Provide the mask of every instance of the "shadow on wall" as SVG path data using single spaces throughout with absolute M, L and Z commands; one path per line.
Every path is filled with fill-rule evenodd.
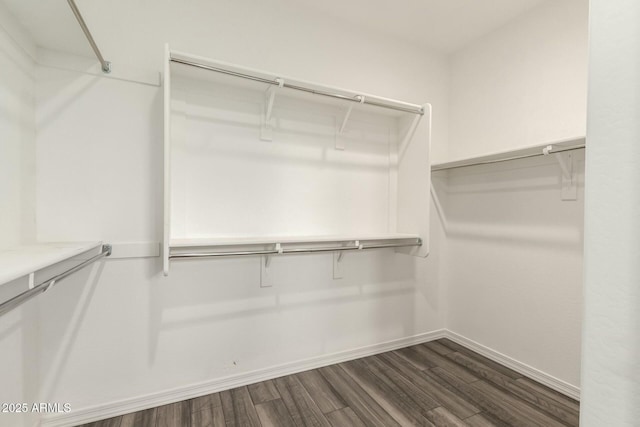
M 102 261 L 94 269 L 88 268 L 78 272 L 41 294 L 4 315 L 0 319 L 0 364 L 3 368 L 3 383 L 14 386 L 0 388 L 0 402 L 23 402 L 29 405 L 38 402 L 53 402 L 60 377 L 64 374 L 69 355 L 73 349 L 78 331 L 85 316 L 104 265 Z M 27 414 L 2 414 L 1 424 L 6 421 L 12 426 L 23 425 L 33 425 L 38 421 L 39 413 L 27 411 Z M 27 279 L 19 279 L 1 287 L 0 298 L 3 302 L 26 290 L 28 285 Z M 64 262 L 35 275 L 34 283 L 40 283 L 68 268 L 69 262 Z M 73 306 L 73 311 L 64 309 Z
M 100 81 L 102 77 L 96 76 L 88 80 L 84 79 L 85 75 L 79 78 L 77 74 L 78 73 L 68 72 L 64 74 L 67 79 L 67 83 L 66 88 L 69 88 L 64 93 L 66 94 L 65 98 L 59 100 L 58 105 L 50 106 L 43 111 L 49 111 L 49 113 L 43 116 L 38 118 L 38 131 L 41 132 L 46 129 L 49 125 L 61 116 L 69 106 L 77 102 L 77 99 L 82 99 L 82 95 L 87 93 Z
M 273 260 L 270 267 L 274 285 L 269 287 L 260 288 L 260 258 L 247 258 L 186 261 L 174 262 L 169 278 L 160 278 L 156 285 L 149 287 L 150 312 L 149 335 L 152 340 L 149 357 L 151 363 L 155 360 L 160 337 L 163 333 L 188 328 L 201 327 L 208 324 L 222 323 L 267 317 L 275 322 L 294 313 L 306 311 L 316 314 L 332 307 L 339 306 L 343 308 L 353 304 L 378 305 L 379 312 L 372 318 L 371 323 L 389 319 L 389 312 L 383 304 L 385 299 L 394 297 L 409 298 L 419 293 L 416 287 L 416 263 L 424 260 L 382 249 L 376 253 L 345 254 L 344 279 L 332 279 L 333 254 L 317 254 L 291 255 Z M 413 304 L 410 310 L 405 310 L 399 319 L 402 323 L 406 336 L 416 334 Z M 346 325 L 326 316 L 321 321 L 330 328 L 343 329 Z M 154 260 L 158 275 L 161 275 L 161 260 Z M 303 323 L 308 320 L 303 318 L 299 321 Z
M 432 184 L 432 197 L 439 217 L 448 238 L 462 240 L 489 241 L 528 246 L 553 246 L 558 249 L 573 250 L 583 242 L 583 224 L 580 213 L 584 202 L 584 150 L 580 150 L 576 157 L 579 196 L 577 201 L 561 201 L 561 172 L 554 160 L 542 157 L 517 160 L 500 164 L 475 166 L 434 173 Z
M 3 385 L 0 389 L 0 401 L 7 404 L 24 402 L 30 404 L 37 401 L 37 374 L 38 370 L 37 349 L 37 316 L 32 304 L 26 304 L 4 315 L 0 319 L 0 375 Z M 38 415 L 34 413 L 5 413 L 0 414 L 0 426 L 14 427 L 35 425 Z M 7 287 L 14 288 L 18 281 L 3 285 L 3 292 Z M 6 299 L 3 294 L 2 301 Z M 22 288 L 23 282 L 18 287 Z
M 68 363 L 70 355 L 74 348 L 79 331 L 83 325 L 105 265 L 105 260 L 97 261 L 94 266 L 86 268 L 69 277 L 53 288 L 35 299 L 40 317 L 40 327 L 39 336 L 42 341 L 42 348 L 47 349 L 47 354 L 41 354 L 38 397 L 41 402 L 54 402 L 60 379 L 68 368 Z M 67 311 L 62 309 L 66 307 L 72 308 Z

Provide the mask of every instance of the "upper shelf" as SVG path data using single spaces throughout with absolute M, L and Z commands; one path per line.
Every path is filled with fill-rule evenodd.
M 92 249 L 100 247 L 102 242 L 92 242 L 56 243 L 44 243 L 28 245 L 23 245 L 0 251 L 0 285 L 28 275 L 37 271 L 74 257 Z
M 365 235 L 356 236 L 354 235 L 333 235 L 311 236 L 274 236 L 252 237 L 205 238 L 185 239 L 171 239 L 170 247 L 175 248 L 184 248 L 205 247 L 228 246 L 272 245 L 278 243 L 285 244 L 320 243 L 366 241 L 390 241 L 416 239 L 420 237 L 416 234 L 394 233 L 383 233 L 385 234 Z
M 552 147 L 548 152 L 549 154 L 582 148 L 586 148 L 586 138 L 583 136 L 561 140 L 512 150 L 502 151 L 480 156 L 469 157 L 447 162 L 439 163 L 435 163 L 431 165 L 431 170 L 435 171 L 451 169 L 461 167 L 493 163 L 524 158 L 542 155 L 546 154 L 543 150 L 550 146 Z
M 426 111 L 425 106 L 365 93 L 316 83 L 264 71 L 213 60 L 190 54 L 171 50 L 169 54 L 172 70 L 172 78 L 180 76 L 200 81 L 223 84 L 247 89 L 262 90 L 270 88 L 279 89 L 278 95 L 283 94 L 291 98 L 306 98 L 313 95 L 317 102 L 333 104 L 358 105 L 358 110 L 367 111 L 395 117 L 410 114 L 424 115 Z

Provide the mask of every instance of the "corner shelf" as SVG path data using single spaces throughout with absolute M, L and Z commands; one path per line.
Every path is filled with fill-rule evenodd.
M 422 257 L 428 256 L 431 114 L 431 107 L 325 85 L 170 50 L 167 44 L 165 51 L 164 78 L 164 227 L 162 249 L 164 275 L 169 274 L 170 260 L 214 256 L 264 255 L 365 249 L 394 248 L 399 252 Z
M 564 139 L 511 150 L 500 151 L 484 155 L 467 157 L 445 162 L 431 164 L 431 170 L 432 172 L 462 167 L 493 163 L 524 158 L 544 155 L 543 150 L 549 146 L 553 146 L 549 154 L 584 148 L 586 147 L 586 139 L 583 135 L 579 137 Z
M 29 275 L 38 271 L 70 259 L 85 252 L 101 247 L 102 242 L 92 242 L 56 243 L 42 243 L 22 245 L 0 251 L 0 285 L 5 284 L 12 281 Z

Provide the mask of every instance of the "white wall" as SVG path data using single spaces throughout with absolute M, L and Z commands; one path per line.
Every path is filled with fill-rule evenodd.
M 446 161 L 450 160 L 544 143 L 562 139 L 585 135 L 586 115 L 587 43 L 588 0 L 563 0 L 545 2 L 518 18 L 453 54 L 451 60 L 450 137 Z
M 27 34 L 15 21 L 1 3 L 0 6 L 0 190 L 0 195 L 3 201 L 0 205 L 0 250 L 33 238 L 35 229 L 33 221 L 35 192 L 34 187 L 35 133 L 34 93 L 35 87 L 34 62 L 31 55 L 35 54 L 35 47 Z
M 33 238 L 35 229 L 34 214 L 35 114 L 35 65 L 31 55 L 35 53 L 35 46 L 23 29 L 15 23 L 14 19 L 0 2 L 0 199 L 0 250 L 25 242 Z M 37 384 L 37 348 L 38 342 L 36 312 L 32 306 L 19 308 L 0 318 L 0 402 L 31 402 L 35 400 Z M 15 426 L 28 425 L 34 417 L 30 415 L 1 413 L 0 425 Z M 16 281 L 0 286 L 0 302 L 22 291 L 27 284 L 23 281 Z
M 580 341 L 582 298 L 582 231 L 584 208 L 581 176 L 584 172 L 584 153 L 574 152 L 580 181 L 577 201 L 561 201 L 560 169 L 551 157 L 459 169 L 437 175 L 436 188 L 442 201 L 448 225 L 445 275 L 448 297 L 447 327 L 453 331 L 557 379 L 561 385 L 576 391 L 580 381 Z M 585 135 L 586 99 L 587 2 L 583 0 L 549 1 L 455 53 L 451 59 L 451 79 L 449 159 L 464 157 L 544 143 L 555 139 Z
M 447 243 L 445 279 L 448 298 L 448 329 L 575 387 L 579 386 L 580 370 L 580 341 L 582 302 L 582 236 L 584 153 L 575 152 L 579 183 L 578 201 L 561 201 L 560 169 L 552 158 L 535 158 L 499 164 L 464 168 L 449 172 L 449 176 L 435 180 L 437 193 L 443 201 L 447 227 Z
M 109 2 L 84 2 L 82 11 L 102 51 L 112 63 L 115 73 L 124 69 L 161 70 L 165 41 L 174 49 L 245 66 L 270 71 L 338 87 L 343 87 L 418 104 L 428 102 L 435 103 L 432 152 L 435 158 L 444 158 L 449 128 L 448 123 L 449 71 L 446 65 L 446 55 L 428 51 L 422 46 L 391 38 L 386 35 L 372 31 L 364 25 L 348 24 L 321 14 L 299 2 L 277 0 L 243 2 L 194 0 L 179 6 L 172 0 L 157 0 L 152 8 L 144 1 L 113 0 Z M 144 22 L 144 31 L 140 31 L 140 22 Z
M 331 256 L 319 255 L 290 257 L 273 260 L 274 288 L 259 289 L 259 261 L 244 259 L 175 263 L 168 279 L 162 277 L 159 258 L 111 260 L 69 278 L 66 284 L 24 306 L 40 308 L 39 327 L 39 399 L 71 403 L 74 411 L 183 387 L 188 385 L 436 330 L 444 326 L 571 384 L 578 385 L 580 310 L 582 191 L 577 202 L 560 202 L 559 171 L 550 158 L 458 171 L 436 186 L 444 204 L 449 234 L 445 237 L 438 215 L 432 214 L 431 255 L 426 261 L 386 252 L 348 255 L 344 280 L 331 279 Z M 153 9 L 120 0 L 121 7 L 101 2 L 83 3 L 83 11 L 114 69 L 112 79 L 60 68 L 84 69 L 87 61 L 65 57 L 54 66 L 39 66 L 37 72 L 37 237 L 42 240 L 105 240 L 113 243 L 160 241 L 162 166 L 162 95 L 159 86 L 126 80 L 132 76 L 147 76 L 160 68 L 164 42 L 169 40 L 173 47 L 218 59 L 418 103 L 429 101 L 434 107 L 432 159 L 437 162 L 484 147 L 498 149 L 511 145 L 523 126 L 530 135 L 554 139 L 563 132 L 584 133 L 584 94 L 579 90 L 586 39 L 583 2 L 554 2 L 534 10 L 516 26 L 506 26 L 453 57 L 453 78 L 457 86 L 450 91 L 448 58 L 359 28 L 343 26 L 296 9 L 272 9 L 266 1 L 248 5 L 238 2 L 193 2 L 181 7 L 158 1 Z M 506 111 L 500 100 L 520 99 L 522 87 L 505 84 L 498 93 L 492 83 L 464 71 L 485 64 L 484 77 L 502 64 L 535 87 L 525 103 L 519 104 L 505 127 L 480 128 L 474 115 L 496 118 Z M 512 61 L 509 48 L 495 58 L 480 55 L 517 36 L 538 55 L 550 49 L 553 59 Z M 547 119 L 537 92 L 546 100 L 551 95 L 560 105 L 551 116 L 566 114 L 566 123 Z M 555 79 L 564 67 L 574 71 L 571 83 L 560 77 L 569 94 L 558 101 Z M 464 110 L 462 105 L 488 93 L 496 100 L 491 108 Z M 448 134 L 468 127 L 478 145 L 468 145 L 466 136 L 455 135 L 452 150 L 447 149 Z M 39 57 L 52 64 L 63 54 L 41 51 Z M 533 24 L 556 16 L 533 37 Z M 546 124 L 531 130 L 531 116 Z M 126 6 L 128 14 L 112 15 Z M 449 108 L 449 94 L 457 104 Z M 557 44 L 568 52 L 557 54 Z
M 636 426 L 640 417 L 640 298 L 638 259 L 640 255 L 640 199 L 637 194 L 640 180 L 640 121 L 640 26 L 640 3 L 632 0 L 591 0 L 589 82 L 588 138 L 585 236 L 585 302 L 583 340 L 583 390 L 581 408 L 581 425 L 586 427 L 607 425 L 624 426 Z
M 444 327 L 443 287 L 438 278 L 438 223 L 433 223 L 436 235 L 432 237 L 434 256 L 424 260 L 384 251 L 346 256 L 344 279 L 333 280 L 331 255 L 290 256 L 272 260 L 273 288 L 259 288 L 259 259 L 235 259 L 174 263 L 169 278 L 163 278 L 159 258 L 109 261 L 69 280 L 66 285 L 40 298 L 42 322 L 41 398 L 71 403 L 74 411 L 233 375 L 425 333 Z M 44 240 L 101 239 L 108 242 L 159 241 L 161 220 L 162 148 L 162 96 L 160 87 L 39 66 L 37 89 L 37 145 L 38 237 Z M 243 5 L 227 1 L 228 15 L 197 9 L 178 26 L 173 18 L 170 31 L 158 26 L 119 38 L 115 32 L 101 46 L 117 68 L 159 66 L 164 40 L 181 49 L 314 80 L 418 102 L 429 101 L 434 104 L 434 136 L 443 145 L 446 138 L 447 63 L 444 57 L 398 42 L 297 13 L 263 8 L 259 19 L 239 20 L 230 29 L 229 16 L 243 15 Z M 162 5 L 143 21 L 167 20 L 169 5 Z M 95 27 L 113 24 L 107 13 L 101 22 L 87 10 Z M 127 45 L 136 46 L 137 57 L 129 58 Z M 223 28 L 237 37 L 218 37 Z

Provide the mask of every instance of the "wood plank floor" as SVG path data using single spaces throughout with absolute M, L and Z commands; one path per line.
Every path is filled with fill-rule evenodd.
M 579 403 L 447 339 L 427 343 L 259 383 L 84 425 L 93 427 L 228 426 L 404 426 L 410 425 L 433 426 L 578 426 Z

